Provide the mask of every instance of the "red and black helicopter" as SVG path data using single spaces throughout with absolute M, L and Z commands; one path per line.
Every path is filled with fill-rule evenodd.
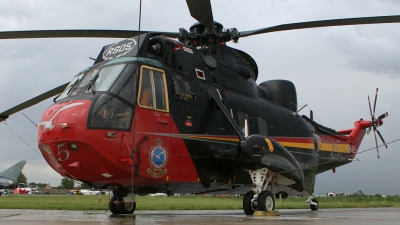
M 6 120 L 10 115 L 56 95 L 54 102 L 43 114 L 38 125 L 38 146 L 44 158 L 53 169 L 63 176 L 86 183 L 97 188 L 110 188 L 114 191 L 108 207 L 112 213 L 134 213 L 136 206 L 135 194 L 189 192 L 193 193 L 220 190 L 223 185 L 233 189 L 248 186 L 250 190 L 243 196 L 243 207 L 246 214 L 251 215 L 257 210 L 273 211 L 275 206 L 273 194 L 275 186 L 284 186 L 310 195 L 308 202 L 312 210 L 318 210 L 318 202 L 312 197 L 316 175 L 351 162 L 354 158 L 366 132 L 372 131 L 385 143 L 378 129 L 387 113 L 375 117 L 376 95 L 372 109 L 370 104 L 371 120 L 357 120 L 353 128 L 337 131 L 319 124 L 313 120 L 313 114 L 300 116 L 294 83 L 286 80 L 275 80 L 265 81 L 257 85 L 258 68 L 254 59 L 245 52 L 230 47 L 225 44 L 230 41 L 237 42 L 239 38 L 279 31 L 334 26 L 400 22 L 400 16 L 388 16 L 340 19 L 287 24 L 247 31 L 239 31 L 235 28 L 227 29 L 213 19 L 210 0 L 186 0 L 191 16 L 199 21 L 187 30 L 182 28 L 177 32 L 106 30 L 53 30 L 0 32 L 0 39 L 72 37 L 96 37 L 129 38 L 103 47 L 93 65 L 79 72 L 71 81 L 6 111 L 0 113 L 0 121 Z

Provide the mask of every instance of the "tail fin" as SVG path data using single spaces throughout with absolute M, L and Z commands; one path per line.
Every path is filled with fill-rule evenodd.
M 22 160 L 20 161 L 9 168 L 5 170 L 0 174 L 0 178 L 6 178 L 12 180 L 17 180 L 19 175 L 21 172 L 27 161 L 26 160 Z

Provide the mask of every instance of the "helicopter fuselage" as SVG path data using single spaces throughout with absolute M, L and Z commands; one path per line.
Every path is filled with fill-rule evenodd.
M 370 121 L 357 121 L 355 128 L 337 132 L 316 123 L 311 119 L 297 114 L 296 90 L 290 81 L 267 81 L 257 86 L 256 81 L 258 75 L 257 66 L 252 58 L 244 52 L 222 45 L 210 45 L 196 48 L 161 36 L 142 35 L 108 46 L 103 49 L 94 65 L 77 74 L 66 89 L 44 113 L 40 121 L 38 131 L 38 145 L 44 157 L 51 167 L 63 176 L 101 188 L 112 187 L 130 187 L 135 193 L 176 192 L 199 192 L 209 189 L 220 189 L 222 185 L 235 188 L 241 185 L 252 186 L 253 182 L 248 171 L 266 167 L 273 173 L 282 174 L 271 181 L 271 185 L 285 185 L 300 191 L 313 192 L 316 174 L 349 163 L 356 153 L 365 131 L 370 125 Z M 242 160 L 240 145 L 243 141 L 237 133 L 242 133 L 244 137 L 259 136 L 273 150 L 257 145 L 248 160 Z M 279 158 L 287 151 L 296 162 L 281 161 L 264 163 L 263 157 L 270 153 Z M 304 180 L 293 182 L 293 171 L 285 172 L 280 162 L 287 163 L 304 176 Z M 235 129 L 229 118 L 233 119 L 241 130 Z M 126 53 L 133 50 L 136 45 L 137 49 L 133 57 Z M 213 91 L 218 94 L 217 100 L 209 94 Z

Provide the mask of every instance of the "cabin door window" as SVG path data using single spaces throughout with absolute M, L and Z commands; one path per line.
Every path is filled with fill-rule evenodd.
M 138 103 L 140 107 L 145 108 L 161 111 L 167 112 L 169 111 L 168 104 L 168 98 L 166 85 L 165 72 L 162 70 L 157 69 L 145 66 L 142 66 L 141 71 L 140 83 L 139 88 Z

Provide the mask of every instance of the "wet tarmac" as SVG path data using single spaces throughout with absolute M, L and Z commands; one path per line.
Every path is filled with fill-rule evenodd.
M 38 224 L 42 225 L 47 224 L 83 224 L 87 225 L 96 224 L 149 224 L 172 225 L 189 224 L 193 225 L 200 224 L 250 224 L 254 225 L 263 224 L 286 225 L 298 224 L 303 225 L 317 224 L 328 225 L 332 224 L 373 225 L 400 224 L 400 208 L 370 208 L 366 209 L 321 209 L 317 212 L 313 212 L 309 210 L 279 210 L 281 216 L 265 217 L 245 216 L 242 210 L 201 210 L 179 211 L 138 211 L 131 215 L 113 215 L 108 211 L 77 211 L 55 210 L 26 210 L 0 209 L 0 224 L 30 224 L 34 225 Z

